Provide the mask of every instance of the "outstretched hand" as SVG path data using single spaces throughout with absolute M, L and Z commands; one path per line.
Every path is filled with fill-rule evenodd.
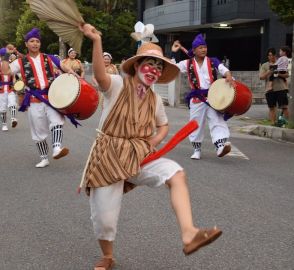
M 80 24 L 79 27 L 80 31 L 84 33 L 85 36 L 92 40 L 96 40 L 96 39 L 100 38 L 101 34 L 102 35 L 100 31 L 98 31 L 95 27 L 90 24 Z
M 178 40 L 174 41 L 174 42 L 171 49 L 172 51 L 173 52 L 177 52 L 181 47 L 180 41 Z

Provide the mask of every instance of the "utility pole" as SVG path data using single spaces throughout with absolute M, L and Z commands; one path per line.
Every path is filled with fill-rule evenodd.
M 59 55 L 61 59 L 65 59 L 67 55 L 66 50 L 66 45 L 59 36 Z
M 291 71 L 290 85 L 289 90 L 289 106 L 288 104 L 289 112 L 289 121 L 291 125 L 294 125 L 294 60 L 293 62 L 294 58 L 294 24 L 293 22 L 293 26 L 292 33 L 293 31 L 292 46 L 292 61 L 291 66 L 292 64 Z

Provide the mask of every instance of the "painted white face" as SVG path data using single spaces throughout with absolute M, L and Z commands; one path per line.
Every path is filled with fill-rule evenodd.
M 143 60 L 143 62 L 139 65 L 138 70 L 138 76 L 144 85 L 149 86 L 150 86 L 158 81 L 159 77 L 162 75 L 163 67 L 163 60 L 151 57 L 147 57 L 147 58 Z

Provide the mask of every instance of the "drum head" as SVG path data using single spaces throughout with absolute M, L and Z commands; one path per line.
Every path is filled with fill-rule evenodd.
M 63 74 L 59 76 L 58 76 L 52 83 L 49 89 L 48 94 L 48 98 L 51 105 L 57 109 L 62 109 L 66 108 L 72 104 L 77 98 L 79 94 L 80 90 L 80 83 L 78 79 L 78 78 L 71 74 Z
M 209 89 L 207 99 L 211 107 L 218 111 L 223 111 L 231 105 L 235 98 L 235 90 L 234 88 L 230 86 L 231 85 L 224 80 L 226 79 L 218 79 L 213 83 Z
M 13 87 L 15 91 L 22 91 L 24 89 L 25 85 L 23 81 L 20 80 L 16 82 L 15 83 Z

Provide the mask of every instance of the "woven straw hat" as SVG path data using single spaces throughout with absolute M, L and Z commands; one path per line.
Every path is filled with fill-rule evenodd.
M 179 69 L 176 64 L 173 63 L 170 59 L 163 56 L 163 53 L 161 47 L 153 43 L 146 43 L 142 44 L 138 49 L 136 55 L 128 59 L 122 64 L 122 71 L 132 76 L 135 74 L 134 64 L 139 60 L 142 58 L 149 57 L 154 57 L 160 59 L 164 61 L 164 66 L 162 74 L 159 78 L 157 82 L 158 83 L 168 83 L 173 80 L 175 79 L 179 72 Z

